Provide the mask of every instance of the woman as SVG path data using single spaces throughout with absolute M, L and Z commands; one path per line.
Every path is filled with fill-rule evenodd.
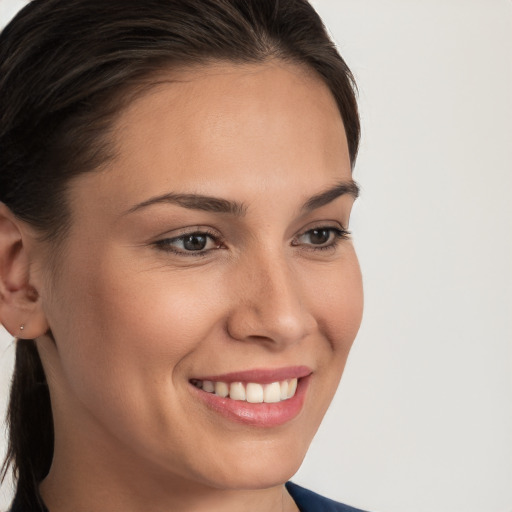
M 350 211 L 358 189 L 351 176 L 359 141 L 359 123 L 351 73 L 329 40 L 318 16 L 305 0 L 33 0 L 3 32 L 0 41 L 0 319 L 7 330 L 18 339 L 9 413 L 10 439 L 8 458 L 17 478 L 17 494 L 11 511 L 269 511 L 354 510 L 286 482 L 297 470 L 333 396 L 361 320 L 362 292 L 360 271 L 348 231 Z

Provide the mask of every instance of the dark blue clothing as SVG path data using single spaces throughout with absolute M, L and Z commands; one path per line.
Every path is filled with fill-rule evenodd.
M 299 508 L 300 512 L 363 512 L 361 510 L 342 504 L 321 496 L 313 492 L 299 486 L 291 482 L 287 482 L 286 487 L 289 493 Z M 16 498 L 12 505 L 10 512 L 49 512 L 44 505 L 35 509 L 29 510 L 22 506 Z
M 354 508 L 326 498 L 299 486 L 291 482 L 287 482 L 286 487 L 289 493 L 292 497 L 301 512 L 364 512 L 359 509 Z

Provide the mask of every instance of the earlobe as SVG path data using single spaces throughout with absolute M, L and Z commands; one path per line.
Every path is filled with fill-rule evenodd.
M 0 202 L 0 321 L 10 334 L 19 338 L 34 339 L 48 330 L 48 325 L 41 304 L 39 293 L 30 281 L 30 264 L 22 230 L 21 223 L 4 204 Z

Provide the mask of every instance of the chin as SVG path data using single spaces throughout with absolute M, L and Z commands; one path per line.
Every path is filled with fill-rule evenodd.
M 229 473 L 216 478 L 210 485 L 217 488 L 236 490 L 255 490 L 271 488 L 281 485 L 288 481 L 298 470 L 304 457 L 298 457 L 294 456 L 292 460 L 282 460 L 278 463 L 267 464 L 260 461 L 253 463 L 246 461 L 240 461 L 238 467 L 236 467 Z
M 217 454 L 216 462 L 209 464 L 207 460 L 203 459 L 202 473 L 210 486 L 217 488 L 236 490 L 255 490 L 269 488 L 284 484 L 297 472 L 305 456 L 311 440 L 296 441 L 298 436 L 291 434 L 287 434 L 291 437 L 290 442 L 263 441 L 254 443 L 250 441 L 234 450 L 222 455 L 220 449 Z M 205 473 L 206 465 L 208 465 L 207 476 Z

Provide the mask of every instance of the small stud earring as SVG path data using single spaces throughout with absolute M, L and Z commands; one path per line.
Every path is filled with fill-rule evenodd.
M 25 327 L 25 326 L 23 323 L 20 327 L 20 330 L 23 331 Z

